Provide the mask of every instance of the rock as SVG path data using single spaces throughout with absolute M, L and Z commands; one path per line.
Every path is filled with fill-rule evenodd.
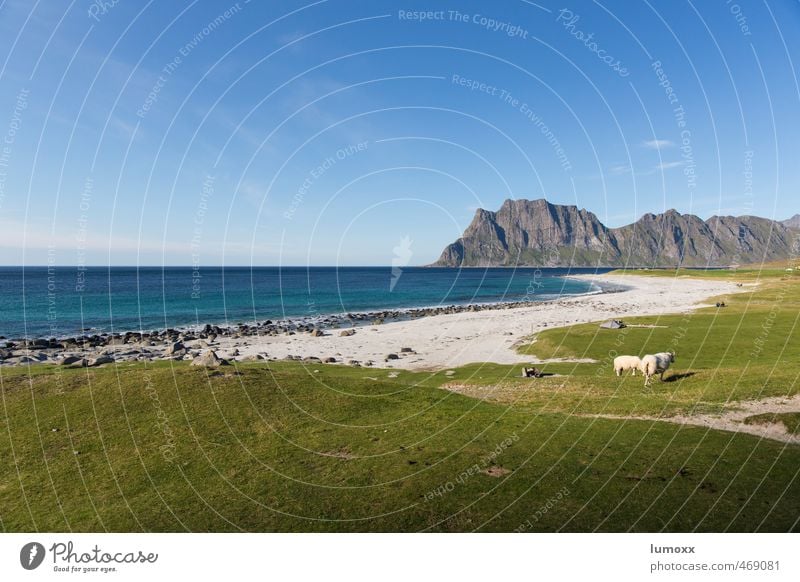
M 386 361 L 399 359 L 399 357 L 398 355 L 394 353 L 389 353 L 385 358 Z
M 534 378 L 538 378 L 542 377 L 542 372 L 535 367 L 523 367 L 522 372 L 522 377 L 528 378 L 532 377 Z
M 175 355 L 185 350 L 185 347 L 183 343 L 179 341 L 173 343 L 168 346 L 165 352 L 166 355 Z
M 106 364 L 112 363 L 115 361 L 113 357 L 108 355 L 102 355 L 95 358 L 89 359 L 86 364 L 87 367 L 95 367 Z
M 402 347 L 400 350 L 401 353 L 414 353 L 414 351 L 412 348 L 408 347 Z
M 315 328 L 309 333 L 314 337 L 321 337 L 325 335 L 323 331 L 317 328 Z
M 347 330 L 343 330 L 338 334 L 342 337 L 346 337 L 355 335 L 356 331 L 353 329 L 345 329 Z
M 224 360 L 221 360 L 213 350 L 208 350 L 201 355 L 192 360 L 190 365 L 194 366 L 213 367 L 218 367 L 223 364 Z
M 332 357 L 326 357 L 328 358 L 324 358 L 323 361 L 325 363 L 336 363 L 336 358 Z
M 751 216 L 735 217 L 713 217 L 705 221 L 696 216 L 669 210 L 661 214 L 644 214 L 636 223 L 609 229 L 591 212 L 573 206 L 552 204 L 544 200 L 505 200 L 497 212 L 478 209 L 471 223 L 459 239 L 445 248 L 434 265 L 455 267 L 518 265 L 520 252 L 525 253 L 527 264 L 546 264 L 550 266 L 591 266 L 599 255 L 608 264 L 623 264 L 673 266 L 678 263 L 684 266 L 707 266 L 713 253 L 715 265 L 728 265 L 732 262 L 750 263 L 785 259 L 791 257 L 792 230 L 784 223 Z M 665 232 L 674 233 L 669 237 L 659 236 Z M 536 235 L 543 232 L 548 233 L 546 237 Z
M 60 360 L 58 364 L 65 366 L 69 366 L 83 361 L 83 358 L 76 356 L 66 356 Z

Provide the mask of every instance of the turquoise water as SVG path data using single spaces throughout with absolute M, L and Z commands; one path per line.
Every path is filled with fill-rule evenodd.
M 547 300 L 564 295 L 582 294 L 596 291 L 589 282 L 565 278 L 567 274 L 596 273 L 596 269 L 475 268 L 471 269 L 406 267 L 401 269 L 386 267 L 298 267 L 284 268 L 216 267 L 194 270 L 188 267 L 92 267 L 81 269 L 74 267 L 0 267 L 0 335 L 10 338 L 29 337 L 64 337 L 83 333 L 141 331 L 206 324 L 231 324 L 288 318 L 316 317 L 328 314 L 476 303 Z

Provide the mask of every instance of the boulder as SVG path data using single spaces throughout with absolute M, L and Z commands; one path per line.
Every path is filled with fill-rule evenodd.
M 190 365 L 194 366 L 211 367 L 218 367 L 223 364 L 224 360 L 221 360 L 213 350 L 208 350 L 199 356 L 193 359 Z
M 386 361 L 399 359 L 399 357 L 398 355 L 394 353 L 389 353 L 385 358 Z
M 343 330 L 338 334 L 342 337 L 353 336 L 357 332 L 353 329 L 345 329 L 347 330 Z
M 109 355 L 100 355 L 100 356 L 88 360 L 86 364 L 87 367 L 94 367 L 99 366 L 105 364 L 113 363 L 115 361 L 113 357 Z
M 315 328 L 309 333 L 314 337 L 321 337 L 325 335 L 323 331 L 317 328 Z
M 542 372 L 538 368 L 534 367 L 522 367 L 522 377 L 527 378 L 542 378 Z
M 69 366 L 83 361 L 83 358 L 78 356 L 66 356 L 60 360 L 58 364 L 65 366 Z
M 170 344 L 167 348 L 165 352 L 166 355 L 175 355 L 185 350 L 185 347 L 183 343 L 179 341 Z

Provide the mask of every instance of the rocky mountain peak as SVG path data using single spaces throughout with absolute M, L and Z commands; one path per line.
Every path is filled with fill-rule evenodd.
M 552 204 L 546 200 L 506 199 L 496 212 L 479 209 L 462 237 L 445 248 L 435 266 L 492 266 L 515 265 L 550 266 L 670 266 L 674 265 L 701 266 L 774 260 L 788 257 L 793 236 L 800 236 L 800 231 L 783 223 L 757 217 L 713 217 L 707 221 L 691 214 L 682 214 L 673 208 L 659 214 L 647 213 L 634 223 L 617 228 L 608 228 L 591 212 L 573 205 Z

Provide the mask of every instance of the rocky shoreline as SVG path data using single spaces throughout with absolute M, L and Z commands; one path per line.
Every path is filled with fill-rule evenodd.
M 162 331 L 88 334 L 65 338 L 0 339 L 0 366 L 43 364 L 54 364 L 70 367 L 94 367 L 120 362 L 171 360 L 175 361 L 190 360 L 193 364 L 213 367 L 226 364 L 231 360 L 245 361 L 250 360 L 277 359 L 266 353 L 244 356 L 240 356 L 237 348 L 249 346 L 249 339 L 306 334 L 313 336 L 322 336 L 338 329 L 341 336 L 353 335 L 357 327 L 372 326 L 395 321 L 405 321 L 450 314 L 512 309 L 550 304 L 559 300 L 548 301 L 521 301 L 388 310 L 288 319 L 276 321 L 268 320 L 255 324 L 242 323 L 230 326 L 207 324 L 199 329 L 166 329 Z M 304 358 L 288 356 L 280 359 L 303 359 L 314 362 L 325 361 L 317 357 Z M 606 288 L 603 293 L 619 292 L 623 288 Z M 221 348 L 228 351 L 222 358 L 216 354 Z M 328 363 L 335 363 L 336 359 L 328 357 Z M 350 361 L 351 366 L 361 362 Z

